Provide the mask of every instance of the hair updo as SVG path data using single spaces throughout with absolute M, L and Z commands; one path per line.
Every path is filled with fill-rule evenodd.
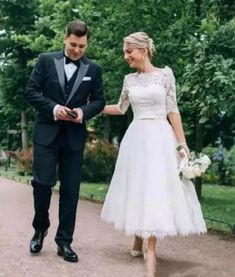
M 124 43 L 130 44 L 136 47 L 136 48 L 140 48 L 143 49 L 147 48 L 148 52 L 149 59 L 150 58 L 152 58 L 153 54 L 155 51 L 155 46 L 153 40 L 144 32 L 136 32 L 127 36 L 123 39 L 124 41 Z

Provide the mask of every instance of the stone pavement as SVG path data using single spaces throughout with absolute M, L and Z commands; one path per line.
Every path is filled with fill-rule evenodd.
M 58 194 L 54 192 L 52 200 L 50 212 L 51 224 L 48 235 L 45 239 L 42 253 L 37 256 L 30 256 L 28 248 L 30 240 L 33 234 L 33 230 L 31 224 L 33 213 L 32 191 L 31 186 L 20 183 L 0 177 L 0 277 L 7 277 L 91 277 L 144 277 L 144 262 L 142 258 L 134 258 L 130 256 L 128 250 L 131 245 L 132 238 L 126 237 L 123 233 L 115 231 L 112 226 L 108 225 L 100 220 L 101 205 L 86 201 L 80 200 L 78 209 L 77 222 L 73 245 L 74 250 L 79 253 L 80 263 L 69 263 L 56 255 L 56 246 L 54 240 L 57 225 L 58 201 Z M 158 268 L 157 277 L 235 277 L 235 240 L 226 240 L 216 235 L 208 235 L 202 236 L 179 237 L 161 240 L 158 245 Z

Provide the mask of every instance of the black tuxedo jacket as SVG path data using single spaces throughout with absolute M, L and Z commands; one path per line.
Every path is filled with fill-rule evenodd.
M 33 135 L 33 141 L 36 143 L 47 146 L 51 143 L 58 133 L 61 127 L 65 128 L 67 133 L 71 148 L 74 150 L 81 150 L 84 146 L 86 135 L 85 121 L 91 118 L 101 112 L 105 104 L 103 92 L 102 77 L 101 67 L 97 65 L 85 57 L 82 57 L 77 77 L 68 98 L 65 97 L 65 84 L 64 61 L 63 51 L 60 52 L 44 53 L 40 55 L 26 87 L 25 92 L 25 98 L 37 111 Z M 82 125 L 67 121 L 54 120 L 53 110 L 56 104 L 58 104 L 69 107 L 70 109 L 77 108 L 81 108 L 84 116 Z

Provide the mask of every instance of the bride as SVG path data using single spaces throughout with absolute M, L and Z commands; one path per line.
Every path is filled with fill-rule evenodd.
M 193 184 L 189 182 L 185 185 L 179 177 L 178 170 L 179 158 L 189 157 L 189 152 L 185 138 L 180 115 L 177 104 L 174 75 L 170 67 L 157 68 L 150 62 L 155 48 L 152 40 L 146 33 L 136 32 L 124 38 L 124 57 L 131 68 L 135 68 L 136 72 L 125 76 L 122 90 L 118 104 L 105 106 L 103 113 L 111 115 L 123 115 L 131 104 L 134 116 L 133 120 L 126 132 L 121 143 L 113 177 L 102 209 L 101 218 L 107 222 L 113 223 L 116 229 L 123 230 L 126 234 L 135 236 L 134 243 L 130 253 L 133 257 L 143 255 L 143 240 L 147 238 L 147 248 L 144 254 L 146 263 L 147 277 L 155 276 L 156 270 L 156 240 L 169 236 L 196 234 L 206 233 L 206 227 Z

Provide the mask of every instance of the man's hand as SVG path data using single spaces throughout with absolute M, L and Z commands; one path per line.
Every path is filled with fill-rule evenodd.
M 58 105 L 54 108 L 56 109 L 53 111 L 55 118 L 55 120 L 58 120 L 71 121 L 75 123 L 82 123 L 83 117 L 83 113 L 81 109 L 80 108 L 76 108 L 72 110 L 65 106 Z M 70 112 L 75 112 L 77 115 L 77 117 L 75 118 L 67 113 Z
M 70 121 L 71 119 L 71 118 L 67 113 L 66 111 L 70 111 L 72 110 L 64 106 L 59 105 L 57 106 L 56 107 L 54 111 L 55 120 L 59 120 Z
M 77 118 L 72 118 L 74 119 L 70 120 L 76 123 L 82 123 L 83 117 L 83 113 L 82 109 L 78 108 L 74 108 L 73 111 L 77 113 Z

